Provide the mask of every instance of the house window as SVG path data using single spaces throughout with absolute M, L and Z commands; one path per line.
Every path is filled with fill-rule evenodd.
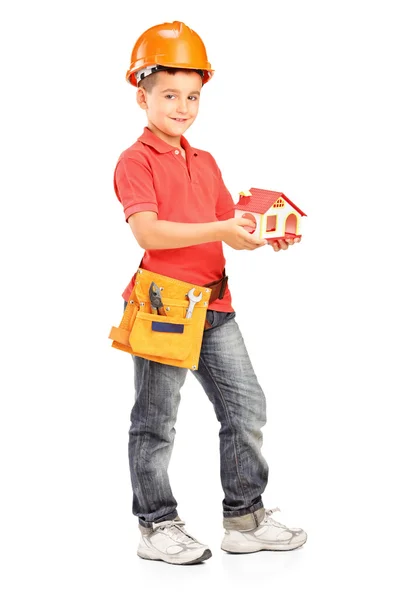
M 274 216 L 267 216 L 266 232 L 267 231 L 275 231 L 276 229 L 277 218 L 276 215 L 272 215 Z
M 285 203 L 281 196 L 274 204 L 273 207 L 278 208 L 284 207 Z

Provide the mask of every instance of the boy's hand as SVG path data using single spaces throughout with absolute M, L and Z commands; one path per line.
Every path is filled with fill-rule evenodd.
M 272 246 L 275 252 L 277 252 L 280 250 L 286 250 L 289 246 L 294 244 L 300 242 L 301 238 L 297 237 L 293 238 L 287 238 L 276 240 L 272 242 L 268 242 L 268 244 Z
M 238 218 L 232 218 L 220 222 L 222 230 L 222 241 L 237 250 L 247 249 L 248 250 L 253 250 L 268 243 L 266 240 L 256 238 L 246 231 L 245 226 L 254 230 L 256 225 L 254 221 L 240 217 Z

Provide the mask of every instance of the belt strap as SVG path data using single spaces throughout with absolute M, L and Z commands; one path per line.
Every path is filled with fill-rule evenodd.
M 225 268 L 223 271 L 223 276 L 220 280 L 216 280 L 210 283 L 204 284 L 204 287 L 210 288 L 212 291 L 209 300 L 209 305 L 217 299 L 222 299 L 224 295 L 228 279 L 228 276 L 225 275 Z

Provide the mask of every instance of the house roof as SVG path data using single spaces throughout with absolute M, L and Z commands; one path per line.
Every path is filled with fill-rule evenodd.
M 235 206 L 235 208 L 261 214 L 265 214 L 277 200 L 281 197 L 290 204 L 293 208 L 299 212 L 301 216 L 307 216 L 304 212 L 293 203 L 287 196 L 280 192 L 273 191 L 256 188 L 250 188 L 251 196 L 240 196 L 239 202 Z

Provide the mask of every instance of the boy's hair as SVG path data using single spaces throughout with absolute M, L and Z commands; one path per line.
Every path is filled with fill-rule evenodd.
M 143 79 L 138 82 L 138 88 L 140 87 L 144 89 L 149 93 L 151 93 L 153 89 L 157 82 L 157 78 L 160 71 L 150 74 Z M 187 72 L 192 72 L 194 69 L 181 68 L 167 67 L 162 70 L 174 75 L 175 73 L 180 71 Z

